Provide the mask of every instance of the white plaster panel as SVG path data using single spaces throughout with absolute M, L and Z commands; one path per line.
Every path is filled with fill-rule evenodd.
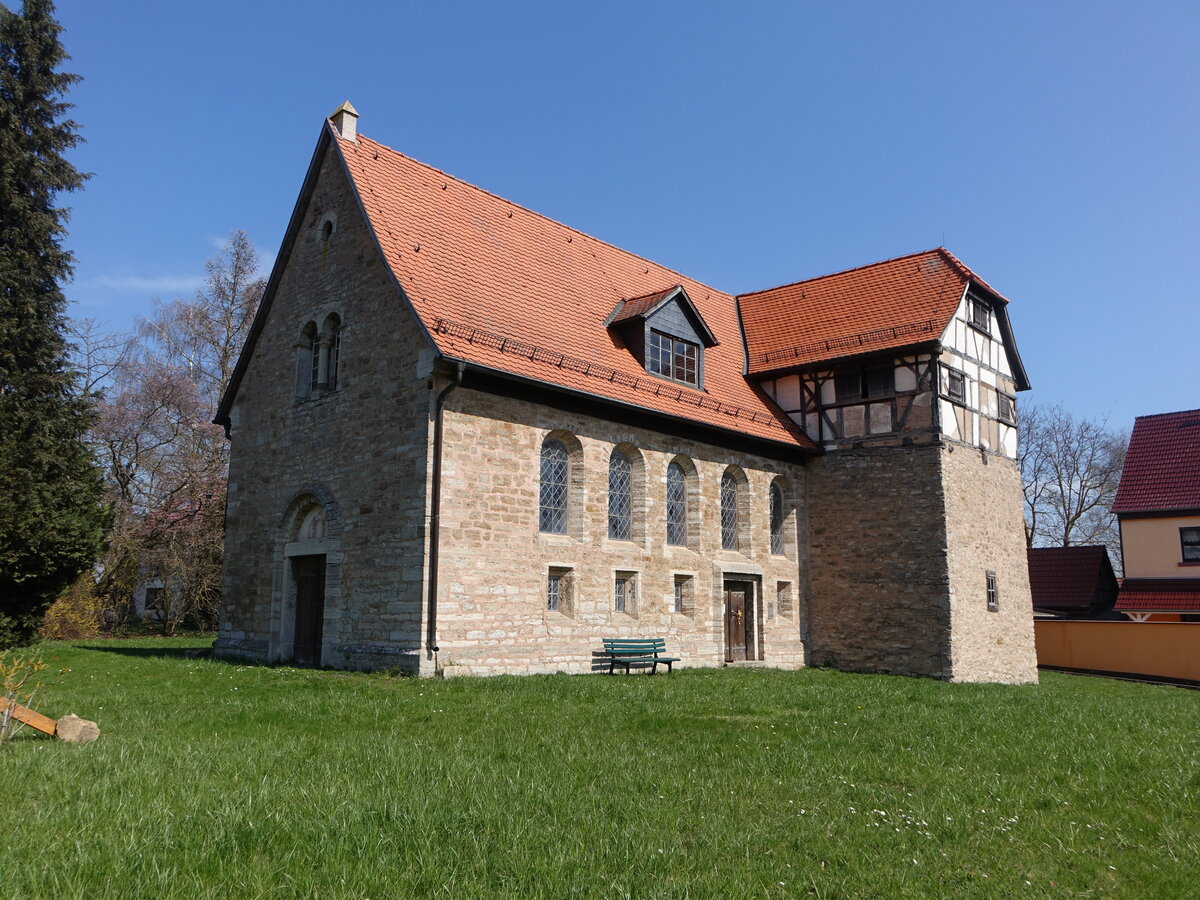
M 865 412 L 864 407 L 860 405 L 844 407 L 842 411 L 843 421 L 843 437 L 858 436 L 865 434 Z
M 895 374 L 895 380 L 896 390 L 901 392 L 915 390 L 917 386 L 917 380 L 914 371 L 906 367 L 897 367 Z
M 957 424 L 957 419 L 955 415 L 956 406 L 945 399 L 940 401 L 940 412 L 943 432 L 949 437 L 954 438 L 959 438 Z
M 891 403 L 883 403 L 871 404 L 869 411 L 869 431 L 874 434 L 889 432 L 893 430 Z
M 820 395 L 823 404 L 832 404 L 836 402 L 835 386 L 832 379 L 827 379 L 821 386 L 821 390 Z
M 788 410 L 798 409 L 801 405 L 800 392 L 800 380 L 798 376 L 793 375 L 778 379 L 775 383 L 776 392 L 774 396 L 783 409 Z

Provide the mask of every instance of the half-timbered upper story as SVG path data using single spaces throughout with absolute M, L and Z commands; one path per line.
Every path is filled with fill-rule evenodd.
M 864 446 L 909 446 L 952 440 L 1015 459 L 1017 452 L 1016 392 L 1029 388 L 1006 314 L 1006 300 L 942 247 L 928 251 L 738 297 L 747 346 L 747 373 L 814 442 L 828 450 Z

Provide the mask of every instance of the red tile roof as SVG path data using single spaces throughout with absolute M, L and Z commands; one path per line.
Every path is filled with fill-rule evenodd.
M 1116 513 L 1151 512 L 1177 510 L 1200 509 L 1200 409 L 1139 417 L 1135 421 L 1118 490 L 1112 509 Z
M 1034 607 L 1045 609 L 1087 609 L 1107 597 L 1110 605 L 1117 592 L 1117 583 L 1105 546 L 1073 546 L 1063 547 L 1031 548 L 1027 551 L 1031 592 Z
M 644 315 L 652 310 L 681 286 L 676 285 L 664 290 L 654 292 L 647 295 L 619 302 L 617 310 L 613 316 L 610 324 L 615 324 Z
M 938 248 L 762 291 L 739 295 L 738 299 L 747 341 L 750 374 L 763 373 L 784 367 L 825 361 L 839 357 L 900 347 L 939 339 L 957 308 L 969 283 L 980 285 L 1002 302 L 1008 302 L 947 250 Z
M 1120 594 L 1115 608 L 1120 611 L 1142 611 L 1189 612 L 1200 613 L 1200 578 L 1176 579 L 1126 578 L 1122 584 Z
M 735 298 L 484 191 L 360 135 L 355 143 L 334 136 L 333 144 L 343 158 L 389 266 L 442 355 L 479 366 L 767 440 L 815 450 L 815 445 L 766 397 L 742 377 L 743 356 Z M 604 323 L 619 301 L 658 295 L 675 286 L 682 286 L 720 345 L 705 349 L 705 391 L 687 387 L 648 374 L 625 348 L 616 345 Z

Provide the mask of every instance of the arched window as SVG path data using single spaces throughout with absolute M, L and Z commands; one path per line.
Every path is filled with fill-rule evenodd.
M 667 471 L 667 544 L 685 546 L 687 542 L 687 493 L 686 474 L 678 462 L 670 462 Z
M 567 533 L 567 509 L 569 473 L 568 454 L 563 442 L 553 439 L 547 439 L 542 445 L 540 465 L 540 531 L 561 534 Z
M 619 450 L 614 450 L 610 458 L 608 508 L 608 535 L 610 539 L 625 540 L 632 540 L 632 505 L 631 464 L 629 458 Z
M 737 483 L 731 472 L 726 471 L 723 475 L 721 481 L 721 525 L 722 545 L 723 549 L 732 550 L 738 550 L 738 492 Z
M 318 358 L 318 334 L 316 324 L 310 320 L 301 330 L 294 347 L 296 358 L 295 385 L 295 396 L 300 399 L 306 399 L 314 396 L 316 392 L 316 369 Z
M 785 551 L 784 534 L 784 508 L 782 492 L 778 484 L 773 483 L 770 488 L 769 498 L 770 534 L 770 553 L 776 555 L 783 555 Z
M 329 342 L 328 381 L 328 390 L 337 390 L 340 356 L 341 328 L 339 322 L 335 321 L 329 327 L 331 332 L 328 338 Z
M 317 385 L 320 384 L 320 336 L 314 330 L 312 333 L 312 348 L 310 352 L 312 355 L 312 377 L 308 382 L 308 389 L 312 394 L 316 394 L 317 390 Z

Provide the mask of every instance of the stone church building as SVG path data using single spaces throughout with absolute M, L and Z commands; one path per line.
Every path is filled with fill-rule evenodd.
M 448 675 L 596 670 L 602 637 L 662 637 L 683 665 L 824 666 L 971 681 L 1029 682 L 1037 679 L 1018 472 L 1015 393 L 1029 387 L 1010 329 L 1005 299 L 943 247 L 751 294 L 729 295 L 498 197 L 357 134 L 357 113 L 346 103 L 324 125 L 264 298 L 216 420 L 232 439 L 222 617 L 216 651 L 222 656 L 342 668 L 392 668 Z

